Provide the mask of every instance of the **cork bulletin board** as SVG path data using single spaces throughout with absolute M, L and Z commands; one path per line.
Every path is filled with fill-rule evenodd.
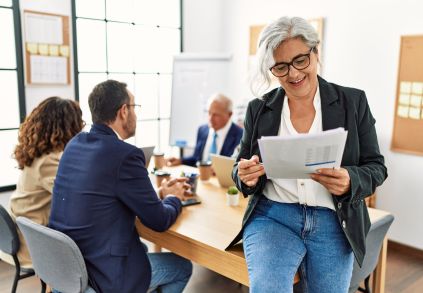
M 70 84 L 70 46 L 69 23 L 69 16 L 25 10 L 24 12 L 25 52 L 26 84 L 61 84 L 63 85 Z
M 412 154 L 423 155 L 423 35 L 417 36 L 402 36 L 401 39 L 399 65 L 394 119 L 394 123 L 391 147 L 393 151 L 403 152 Z

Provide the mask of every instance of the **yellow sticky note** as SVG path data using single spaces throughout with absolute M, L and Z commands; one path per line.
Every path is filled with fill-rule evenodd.
M 409 117 L 413 119 L 418 119 L 416 120 L 420 119 L 420 108 L 412 107 L 410 107 L 409 110 Z
M 69 57 L 69 46 L 65 45 L 61 45 L 60 48 L 60 55 L 65 57 Z
M 417 95 L 411 95 L 410 100 L 410 105 L 416 107 L 420 107 L 422 99 L 422 97 Z
M 38 46 L 38 50 L 40 55 L 47 56 L 49 52 L 48 47 L 48 45 L 46 44 L 39 44 Z
M 36 43 L 27 43 L 27 50 L 30 54 L 34 55 L 38 54 L 38 44 Z
M 400 92 L 403 93 L 410 93 L 411 91 L 411 82 L 406 82 L 404 81 L 400 83 Z
M 423 82 L 414 82 L 413 81 L 411 90 L 413 94 L 422 95 L 423 93 Z
M 409 107 L 407 106 L 400 106 L 402 105 L 398 106 L 397 115 L 400 117 L 404 118 L 408 118 Z
M 399 98 L 399 104 L 408 106 L 410 103 L 410 96 L 407 94 L 401 94 Z
M 52 56 L 58 56 L 59 54 L 59 46 L 57 45 L 49 45 L 49 55 Z

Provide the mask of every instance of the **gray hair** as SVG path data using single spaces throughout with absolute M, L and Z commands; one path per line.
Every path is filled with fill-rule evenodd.
M 233 105 L 233 103 L 231 99 L 224 95 L 220 93 L 216 93 L 216 94 L 211 95 L 207 102 L 207 110 L 213 102 L 217 102 L 220 103 L 224 105 L 227 112 L 232 113 Z
M 269 88 L 271 81 L 269 70 L 274 64 L 274 52 L 281 43 L 289 39 L 299 38 L 310 48 L 316 47 L 320 42 L 318 35 L 314 28 L 305 19 L 298 17 L 282 17 L 266 26 L 261 33 L 259 38 L 257 54 L 257 67 L 250 83 L 251 89 L 255 96 L 260 97 Z

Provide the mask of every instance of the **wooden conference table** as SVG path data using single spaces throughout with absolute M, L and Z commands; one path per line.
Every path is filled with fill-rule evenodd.
M 141 237 L 164 248 L 218 273 L 249 287 L 247 267 L 241 244 L 227 251 L 225 249 L 240 230 L 243 216 L 248 200 L 240 196 L 240 206 L 232 207 L 226 205 L 226 188 L 221 188 L 215 176 L 206 181 L 198 180 L 197 193 L 201 200 L 201 204 L 184 207 L 181 214 L 175 223 L 168 231 L 160 233 L 143 226 L 137 219 L 136 226 Z M 386 252 L 387 242 L 385 238 L 378 265 L 374 274 L 373 285 L 374 293 L 384 292 L 384 281 L 386 262 Z M 184 166 L 165 168 L 177 177 L 182 171 L 189 172 L 197 172 L 196 168 Z M 386 212 L 373 209 L 369 209 L 372 222 L 385 215 Z M 294 282 L 299 280 L 296 274 Z

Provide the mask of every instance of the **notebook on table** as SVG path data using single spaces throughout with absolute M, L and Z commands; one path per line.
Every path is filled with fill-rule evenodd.
M 212 166 L 217 178 L 219 183 L 221 187 L 228 187 L 236 184 L 233 181 L 231 176 L 234 163 L 235 163 L 235 158 L 218 155 L 211 154 L 211 156 Z

